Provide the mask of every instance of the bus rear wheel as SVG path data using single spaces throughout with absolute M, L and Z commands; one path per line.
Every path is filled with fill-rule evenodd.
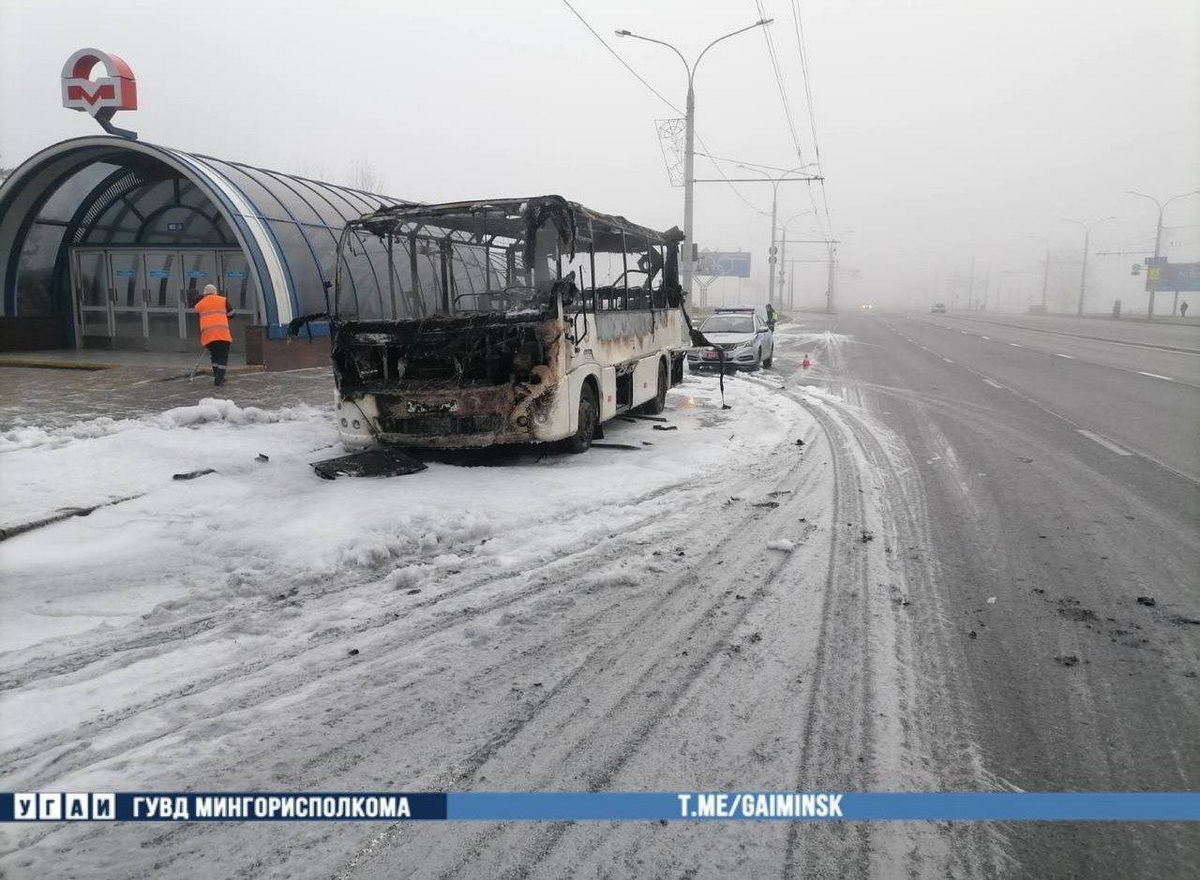
M 563 445 L 564 450 L 572 454 L 579 454 L 587 451 L 591 446 L 594 439 L 599 421 L 599 405 L 595 387 L 590 383 L 585 383 L 581 390 L 578 411 L 577 429 L 574 434 L 564 440 Z
M 666 397 L 670 382 L 668 371 L 665 362 L 660 359 L 658 372 L 656 396 L 642 405 L 641 409 L 643 413 L 654 415 L 660 414 L 665 408 Z

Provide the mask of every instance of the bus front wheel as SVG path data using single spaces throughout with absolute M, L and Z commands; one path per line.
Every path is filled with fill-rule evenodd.
M 586 382 L 581 390 L 578 411 L 577 429 L 574 434 L 567 438 L 564 442 L 564 450 L 572 454 L 578 454 L 586 451 L 591 447 L 599 421 L 599 403 L 594 386 Z

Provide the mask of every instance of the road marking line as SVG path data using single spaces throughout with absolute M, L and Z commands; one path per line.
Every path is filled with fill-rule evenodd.
M 1003 391 L 1006 387 L 992 380 L 987 378 L 983 378 L 982 381 L 986 384 L 992 387 Z
M 947 358 L 943 357 L 942 360 L 947 363 L 952 364 L 955 362 Z
M 1060 353 L 1056 353 L 1056 356 L 1067 359 L 1073 359 L 1073 356 L 1072 356 L 1065 354 Z
M 1009 342 L 1009 345 L 1013 347 L 1024 347 L 1022 344 L 1014 343 Z
M 1080 434 L 1097 443 L 1116 454 L 1124 456 L 1131 456 L 1133 453 L 1119 446 L 1105 438 L 1090 431 L 1083 429 L 1077 429 Z
M 1142 371 L 1138 371 L 1139 374 L 1145 376 L 1173 382 L 1177 380 L 1170 377 L 1161 375 L 1149 372 Z

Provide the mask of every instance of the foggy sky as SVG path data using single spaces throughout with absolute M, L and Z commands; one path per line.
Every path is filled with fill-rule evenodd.
M 682 225 L 682 189 L 669 186 L 654 120 L 679 115 L 623 69 L 560 0 L 533 2 L 228 2 L 182 3 L 0 0 L 0 164 L 10 168 L 55 141 L 101 131 L 89 116 L 60 107 L 60 69 L 70 53 L 87 45 L 121 55 L 137 76 L 140 109 L 113 120 L 151 142 L 345 183 L 364 161 L 384 179 L 384 193 L 427 201 L 555 193 L 657 228 Z M 1088 308 L 1106 311 L 1114 297 L 1143 310 L 1142 279 L 1130 277 L 1130 266 L 1152 251 L 1157 208 L 1124 192 L 1132 188 L 1163 199 L 1200 188 L 1200 6 L 1192 0 L 1145 0 L 1138 4 L 1068 0 L 803 0 L 802 9 L 820 160 L 834 233 L 844 233 L 840 286 L 842 303 L 924 304 L 949 297 L 948 280 L 956 272 L 964 285 L 973 257 L 979 294 L 986 274 L 992 294 L 1022 307 L 1041 293 L 1041 259 L 1047 247 L 1064 260 L 1078 259 L 1084 231 L 1060 218 L 1088 221 L 1116 214 L 1093 231 L 1091 251 L 1131 251 L 1132 255 L 1090 258 Z M 783 168 L 799 165 L 762 34 L 756 29 L 725 42 L 707 54 L 696 75 L 697 130 L 714 154 Z M 683 108 L 687 80 L 678 57 L 661 47 L 612 35 L 618 27 L 674 43 L 691 60 L 711 39 L 759 19 L 755 1 L 671 3 L 660 0 L 571 0 L 574 6 L 621 56 L 672 103 Z M 723 183 L 696 185 L 696 241 L 703 247 L 752 250 L 761 300 L 769 235 L 770 186 L 738 185 L 754 211 Z M 815 161 L 789 0 L 764 0 L 801 142 L 803 162 Z M 1165 217 L 1164 248 L 1173 261 L 1200 260 L 1200 195 L 1173 202 Z M 823 304 L 826 270 L 815 262 L 796 274 L 799 301 Z M 780 185 L 780 221 L 811 208 L 806 184 Z M 1054 285 L 1076 291 L 1078 266 L 1056 267 Z M 815 238 L 818 229 L 803 217 L 791 222 L 789 238 Z M 726 284 L 726 298 L 754 299 L 750 286 Z M 794 246 L 793 255 L 820 259 L 825 248 Z M 696 177 L 718 177 L 712 165 L 698 158 Z M 728 164 L 729 176 L 752 176 Z

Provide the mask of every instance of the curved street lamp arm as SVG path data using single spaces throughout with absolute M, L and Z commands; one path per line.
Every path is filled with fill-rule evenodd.
M 1146 198 L 1154 202 L 1161 210 L 1164 206 L 1159 200 L 1152 196 L 1136 191 L 1126 191 L 1126 193 L 1140 197 Z
M 782 224 L 785 231 L 786 231 L 788 225 L 794 220 L 807 215 L 815 215 L 816 212 L 812 210 L 805 210 L 807 211 L 800 212 L 790 217 Z
M 774 19 L 761 19 L 753 24 L 732 32 L 720 37 L 713 41 L 701 51 L 691 69 L 689 76 L 694 76 L 695 71 L 705 54 L 718 43 L 752 29 L 769 25 Z
M 1200 190 L 1196 190 L 1178 195 L 1172 197 L 1162 204 L 1163 209 L 1172 202 L 1172 201 L 1192 195 L 1200 194 Z
M 633 33 L 627 30 L 619 30 L 615 32 L 618 36 L 625 36 L 653 43 L 667 47 L 679 57 L 684 66 L 690 82 L 692 77 L 693 69 L 688 63 L 682 53 L 673 45 L 664 41 L 648 37 Z

